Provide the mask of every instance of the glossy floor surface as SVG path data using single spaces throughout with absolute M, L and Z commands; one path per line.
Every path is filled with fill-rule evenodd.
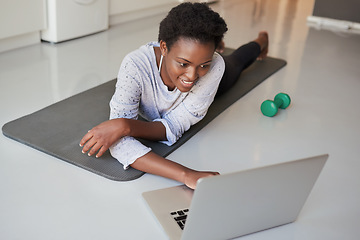
M 168 158 L 196 169 L 215 170 L 224 173 L 282 162 L 329 152 L 330 157 L 296 222 L 285 226 L 246 236 L 241 239 L 357 239 L 360 234 L 360 149 L 360 109 L 358 104 L 360 100 L 360 34 L 330 30 L 320 30 L 307 26 L 306 17 L 312 14 L 313 0 L 226 0 L 210 5 L 225 18 L 230 29 L 225 38 L 226 45 L 233 48 L 255 38 L 260 30 L 268 30 L 270 37 L 270 56 L 286 59 L 287 66 L 257 87 L 230 107 Z M 166 239 L 166 236 L 149 211 L 141 197 L 141 192 L 180 184 L 174 181 L 147 174 L 139 179 L 128 182 L 115 182 L 98 176 L 2 136 L 0 140 L 0 239 Z M 165 14 L 155 16 L 111 27 L 108 31 L 55 45 L 43 43 L 0 54 L 0 125 L 13 120 L 80 92 L 115 78 L 122 58 L 130 51 L 149 41 L 157 40 L 158 24 Z M 281 111 L 273 118 L 263 117 L 258 109 L 263 100 L 273 98 L 277 92 L 287 92 L 293 100 L 289 108 Z M 97 111 L 90 106 L 89 111 Z

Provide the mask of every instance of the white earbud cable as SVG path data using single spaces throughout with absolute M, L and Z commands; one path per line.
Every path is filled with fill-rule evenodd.
M 163 59 L 163 55 L 161 55 L 159 66 L 159 74 L 161 72 L 161 68 Z

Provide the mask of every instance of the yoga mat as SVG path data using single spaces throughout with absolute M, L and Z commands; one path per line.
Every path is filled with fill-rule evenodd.
M 81 139 L 89 129 L 102 122 L 108 120 L 109 114 L 109 102 L 115 90 L 116 79 L 108 82 L 51 105 L 43 109 L 5 124 L 2 129 L 4 135 L 29 146 L 82 168 L 107 178 L 118 181 L 126 181 L 138 178 L 145 173 L 132 168 L 124 170 L 122 164 L 112 157 L 108 151 L 99 159 L 82 154 L 79 145 Z M 168 146 L 154 141 L 139 140 L 144 144 L 152 148 L 154 152 L 164 157 L 166 157 L 194 135 L 213 119 L 228 107 L 268 77 L 287 64 L 284 60 L 268 57 L 264 60 L 255 62 L 241 74 L 239 81 L 233 86 L 231 90 L 216 99 L 210 107 L 207 114 L 204 119 L 190 128 L 173 146 Z M 226 49 L 224 55 L 229 54 L 232 50 Z

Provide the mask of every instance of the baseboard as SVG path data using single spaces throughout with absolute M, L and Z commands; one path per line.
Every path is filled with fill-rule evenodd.
M 167 13 L 170 9 L 178 4 L 179 3 L 173 2 L 175 3 L 166 4 L 150 8 L 142 9 L 134 11 L 123 13 L 121 13 L 114 15 L 109 16 L 109 25 L 112 26 L 139 19 L 154 16 L 158 14 Z
M 360 23 L 353 22 L 328 18 L 313 16 L 308 16 L 307 19 L 308 25 L 313 26 L 311 27 L 330 29 L 335 29 L 345 31 L 349 31 L 360 32 Z
M 33 32 L 16 36 L 2 39 L 0 39 L 0 52 L 3 52 L 11 50 L 18 48 L 27 46 L 32 45 L 38 43 L 40 43 L 40 32 L 38 31 L 34 31 L 36 32 Z

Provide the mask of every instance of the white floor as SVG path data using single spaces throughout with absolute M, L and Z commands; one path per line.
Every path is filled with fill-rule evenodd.
M 315 29 L 307 26 L 306 17 L 312 14 L 313 0 L 224 0 L 212 5 L 226 20 L 230 29 L 225 38 L 227 47 L 235 47 L 255 38 L 259 30 L 268 30 L 270 37 L 270 56 L 284 58 L 288 65 L 238 101 L 168 158 L 194 168 L 216 170 L 223 173 L 306 157 L 324 153 L 330 153 L 329 160 L 296 222 L 285 226 L 247 236 L 241 239 L 357 239 L 360 234 L 360 160 L 360 128 L 359 124 L 360 110 L 358 104 L 360 100 L 360 34 Z M 114 182 L 73 166 L 2 136 L 0 140 L 0 239 L 166 239 L 165 235 L 141 200 L 141 191 L 176 185 L 174 181 L 147 174 L 137 180 L 129 182 Z M 0 54 L 0 125 L 35 111 L 80 92 L 115 78 L 121 61 L 125 54 L 145 43 L 157 39 L 158 24 L 165 15 L 160 15 L 115 26 L 104 32 L 55 45 L 43 43 Z M 263 117 L 259 110 L 261 102 L 282 91 L 289 93 L 293 101 L 290 107 L 273 118 Z

